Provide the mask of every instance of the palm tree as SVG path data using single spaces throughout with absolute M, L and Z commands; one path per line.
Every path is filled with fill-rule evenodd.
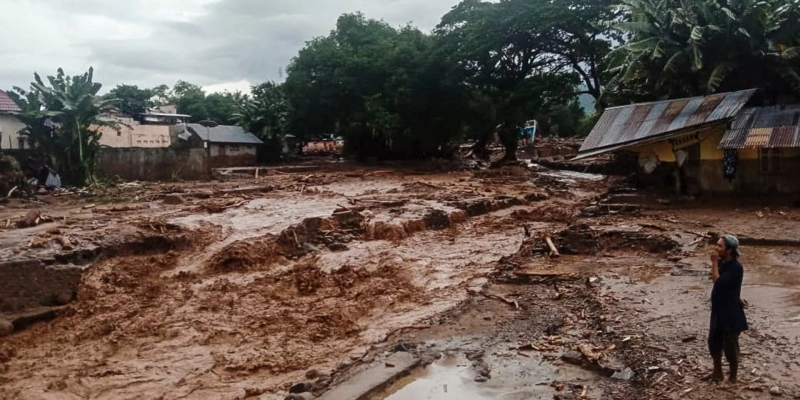
M 26 126 L 25 131 L 34 146 L 46 153 L 51 162 L 51 166 L 66 178 L 76 184 L 83 185 L 94 183 L 95 160 L 99 145 L 100 133 L 99 128 L 106 126 L 117 128 L 116 123 L 102 119 L 101 115 L 114 111 L 113 100 L 103 98 L 97 94 L 103 85 L 93 81 L 93 70 L 91 67 L 88 72 L 81 75 L 66 76 L 63 70 L 59 68 L 56 76 L 47 76 L 48 82 L 44 82 L 38 74 L 34 74 L 34 79 L 29 92 L 17 87 L 11 97 L 23 111 L 21 117 Z
M 614 77 L 608 87 L 619 94 L 637 94 L 646 97 L 677 97 L 758 87 L 772 96 L 785 95 L 800 96 L 800 46 L 799 0 L 784 1 L 776 0 L 623 0 L 621 7 L 627 15 L 627 20 L 615 26 L 629 41 L 615 50 L 607 57 Z

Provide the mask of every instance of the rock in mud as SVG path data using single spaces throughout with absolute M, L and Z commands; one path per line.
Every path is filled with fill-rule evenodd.
M 185 199 L 180 195 L 174 194 L 169 194 L 164 197 L 163 202 L 164 204 L 169 205 L 178 205 L 183 204 L 185 203 Z
M 14 332 L 14 328 L 13 323 L 4 319 L 0 319 L 0 337 L 6 336 L 9 335 Z
M 289 392 L 294 394 L 299 393 L 309 392 L 312 389 L 313 385 L 309 382 L 299 382 L 291 386 Z
M 572 365 L 581 366 L 585 363 L 582 355 L 576 351 L 569 350 L 561 356 L 561 360 L 567 363 Z
M 321 376 L 320 375 L 319 371 L 315 369 L 310 369 L 312 370 L 308 370 L 305 375 L 306 378 L 312 380 L 316 379 Z
M 348 246 L 340 242 L 333 242 L 327 245 L 328 249 L 334 252 L 346 251 L 349 249 Z
M 29 210 L 26 214 L 23 223 L 25 227 L 29 227 L 36 226 L 41 215 L 41 212 L 38 210 Z
M 774 396 L 779 397 L 783 395 L 783 393 L 780 387 L 776 386 L 772 386 L 769 391 L 770 395 Z
M 474 381 L 480 383 L 487 382 L 488 380 L 488 378 L 484 376 L 478 376 L 474 378 Z

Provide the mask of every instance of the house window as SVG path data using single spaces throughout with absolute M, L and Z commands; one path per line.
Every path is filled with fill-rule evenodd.
M 26 143 L 25 138 L 21 137 L 19 137 L 18 140 L 18 148 L 21 149 L 25 149 L 25 145 Z
M 779 173 L 782 171 L 781 158 L 781 148 L 763 148 L 759 150 L 760 168 L 762 173 Z

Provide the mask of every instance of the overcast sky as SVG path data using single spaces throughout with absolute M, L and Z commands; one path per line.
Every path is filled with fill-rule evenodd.
M 180 79 L 204 86 L 208 91 L 248 89 L 250 85 L 269 80 L 279 80 L 279 73 L 308 39 L 328 34 L 341 13 L 360 11 L 370 18 L 382 19 L 395 26 L 410 22 L 426 31 L 433 28 L 439 20 L 459 0 L 0 0 L 0 89 L 8 90 L 15 86 L 28 87 L 35 71 L 43 75 L 54 74 L 59 66 L 71 75 L 81 73 L 94 66 L 95 80 L 104 83 L 104 92 L 120 83 L 151 87 L 164 83 L 171 86 Z

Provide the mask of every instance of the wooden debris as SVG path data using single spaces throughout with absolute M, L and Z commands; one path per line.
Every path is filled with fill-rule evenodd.
M 550 250 L 550 256 L 554 258 L 560 257 L 560 255 L 550 236 L 549 235 L 545 237 L 545 241 L 548 246 Z
M 591 345 L 584 343 L 583 344 L 579 344 L 577 348 L 579 352 L 583 355 L 586 360 L 596 365 L 601 357 L 601 354 L 595 353 Z
M 515 307 L 515 309 L 519 310 L 521 308 L 516 300 L 513 300 L 507 299 L 501 296 L 481 292 L 482 295 L 488 298 L 497 300 Z
M 63 250 L 71 250 L 74 248 L 71 242 L 67 237 L 63 236 L 58 236 L 54 239 L 62 246 Z

